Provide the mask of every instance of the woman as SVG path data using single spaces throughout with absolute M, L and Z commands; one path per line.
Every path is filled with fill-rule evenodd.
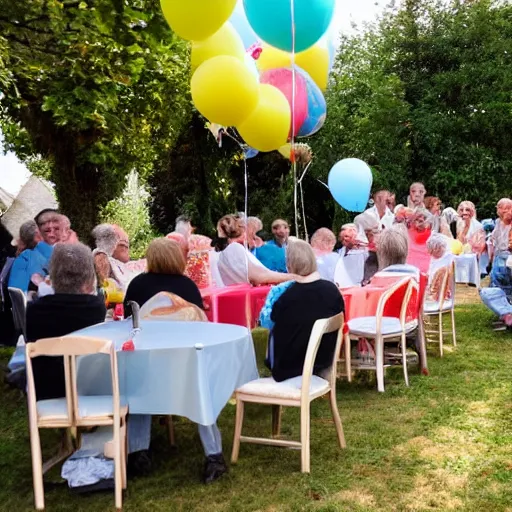
M 450 271 L 450 266 L 453 261 L 453 255 L 448 249 L 448 237 L 437 233 L 433 233 L 427 242 L 427 249 L 431 259 L 428 274 L 428 284 L 424 302 L 436 304 L 440 302 L 440 297 L 441 285 L 446 273 Z M 443 300 L 450 297 L 450 290 L 447 289 Z
M 423 272 L 428 272 L 430 261 L 430 257 L 427 248 L 427 241 L 430 237 L 432 232 L 432 226 L 433 216 L 424 208 L 419 207 L 414 210 L 414 216 L 408 231 L 409 240 L 407 262 L 408 263 L 417 267 Z
M 368 212 L 363 212 L 363 213 L 355 217 L 354 222 L 358 229 L 359 234 L 357 238 L 360 242 L 360 247 L 366 247 L 367 253 L 364 269 L 363 284 L 368 282 L 378 270 L 378 262 L 376 252 L 376 246 L 380 232 L 380 222 L 373 215 Z
M 339 254 L 332 252 L 336 243 L 336 238 L 333 232 L 326 228 L 319 228 L 313 235 L 311 239 L 311 246 L 315 255 L 319 273 L 322 278 L 332 282 L 334 282 L 334 275 L 336 266 L 339 260 Z
M 302 375 L 303 367 L 311 331 L 316 320 L 331 317 L 344 311 L 344 304 L 342 296 L 334 284 L 322 279 L 317 270 L 316 258 L 312 249 L 306 242 L 299 240 L 289 241 L 287 252 L 287 264 L 289 272 L 303 277 L 301 282 L 286 283 L 275 288 L 286 288 L 277 298 L 269 295 L 260 319 L 263 326 L 271 329 L 267 363 L 271 370 L 273 378 L 278 382 Z M 316 375 L 331 366 L 337 333 L 332 333 L 324 336 L 315 361 L 314 371 Z
M 450 236 L 450 232 L 448 224 L 444 216 L 441 215 L 442 208 L 442 204 L 440 198 L 433 196 L 427 196 L 424 201 L 426 208 L 432 216 L 432 231 L 438 233 L 442 233 L 443 235 Z
M 419 279 L 419 269 L 415 266 L 406 263 L 409 251 L 409 239 L 406 228 L 400 225 L 396 225 L 391 228 L 383 232 L 379 240 L 377 254 L 379 265 L 379 272 L 396 272 L 413 275 Z
M 252 254 L 243 246 L 245 238 L 245 227 L 243 221 L 238 217 L 234 215 L 226 215 L 220 219 L 217 225 L 218 237 L 226 240 L 227 246 L 224 250 L 220 252 L 218 260 L 218 269 L 223 282 L 226 285 L 246 283 L 261 284 L 276 284 L 295 279 L 296 276 L 275 272 L 268 269 Z
M 470 201 L 462 201 L 457 208 L 457 212 L 459 219 L 457 222 L 457 238 L 463 245 L 467 245 L 466 251 L 481 254 L 485 248 L 485 233 L 482 224 L 476 220 L 476 209 L 474 204 Z

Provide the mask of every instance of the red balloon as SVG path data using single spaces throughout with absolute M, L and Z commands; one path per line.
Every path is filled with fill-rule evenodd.
M 293 73 L 291 68 L 278 68 L 268 70 L 262 73 L 260 77 L 260 82 L 266 84 L 272 85 L 279 89 L 286 97 L 289 103 L 292 114 L 295 138 L 298 134 L 300 129 L 308 115 L 308 105 L 307 82 L 305 78 L 297 72 L 295 72 L 295 96 L 294 100 L 295 108 L 292 110 L 293 78 Z M 290 136 L 291 134 L 291 126 L 290 128 Z

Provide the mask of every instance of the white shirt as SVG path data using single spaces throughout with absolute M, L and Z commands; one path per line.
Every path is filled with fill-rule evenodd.
M 394 215 L 388 207 L 386 207 L 385 213 L 383 217 L 381 218 L 376 206 L 374 206 L 366 210 L 366 211 L 375 217 L 380 223 L 382 229 L 389 229 L 393 225 L 394 221 Z
M 218 262 L 218 270 L 223 283 L 226 285 L 249 283 L 248 270 L 249 262 L 254 265 L 265 268 L 261 262 L 241 244 L 235 242 L 228 245 L 228 247 L 219 253 Z

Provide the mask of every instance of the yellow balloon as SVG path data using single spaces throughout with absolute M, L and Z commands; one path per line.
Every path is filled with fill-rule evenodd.
M 192 76 L 191 85 L 192 99 L 198 111 L 211 122 L 226 126 L 235 126 L 241 124 L 257 106 L 259 98 L 259 85 L 257 79 L 243 62 L 233 56 L 219 56 L 207 60 L 201 64 Z
M 283 93 L 274 86 L 267 84 L 260 84 L 260 97 L 258 105 L 252 113 L 247 117 L 243 123 L 237 125 L 237 130 L 248 145 L 258 150 L 263 152 L 275 150 L 285 143 L 287 139 L 290 127 L 291 119 L 291 113 L 288 101 Z
M 161 0 L 161 7 L 165 18 L 173 31 L 182 38 L 189 40 L 202 40 L 207 38 L 216 32 L 230 17 L 236 4 L 236 0 Z
M 230 22 L 226 22 L 220 29 L 211 36 L 204 40 L 192 42 L 191 63 L 192 72 L 205 61 L 211 58 L 222 55 L 230 55 L 244 61 L 245 55 L 245 49 L 242 40 Z
M 455 255 L 460 255 L 463 251 L 463 247 L 462 243 L 458 240 L 455 239 L 450 242 L 450 248 L 451 252 Z
M 307 72 L 322 91 L 325 91 L 327 86 L 329 70 L 329 54 L 325 43 L 320 42 L 306 50 L 295 55 L 295 64 Z M 264 44 L 260 57 L 256 62 L 259 70 L 262 71 L 283 67 L 290 67 L 292 62 L 292 57 L 290 53 L 278 49 Z
M 278 148 L 279 153 L 284 157 L 288 159 L 290 159 L 291 155 L 291 144 L 289 143 L 287 143 Z

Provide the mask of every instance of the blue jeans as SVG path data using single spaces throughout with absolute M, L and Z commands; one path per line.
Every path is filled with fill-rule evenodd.
M 490 287 L 481 289 L 480 296 L 484 304 L 500 318 L 508 314 L 512 314 L 512 307 L 508 298 L 512 296 L 512 275 L 511 270 L 505 265 L 510 252 L 503 252 L 495 254 L 492 269 L 490 275 Z
M 149 449 L 151 434 L 151 415 L 138 415 L 134 414 L 128 416 L 127 430 L 128 440 L 128 453 Z M 206 426 L 202 425 L 198 425 L 199 434 L 203 447 L 206 456 L 218 454 L 222 453 L 222 441 L 220 432 L 216 424 Z

